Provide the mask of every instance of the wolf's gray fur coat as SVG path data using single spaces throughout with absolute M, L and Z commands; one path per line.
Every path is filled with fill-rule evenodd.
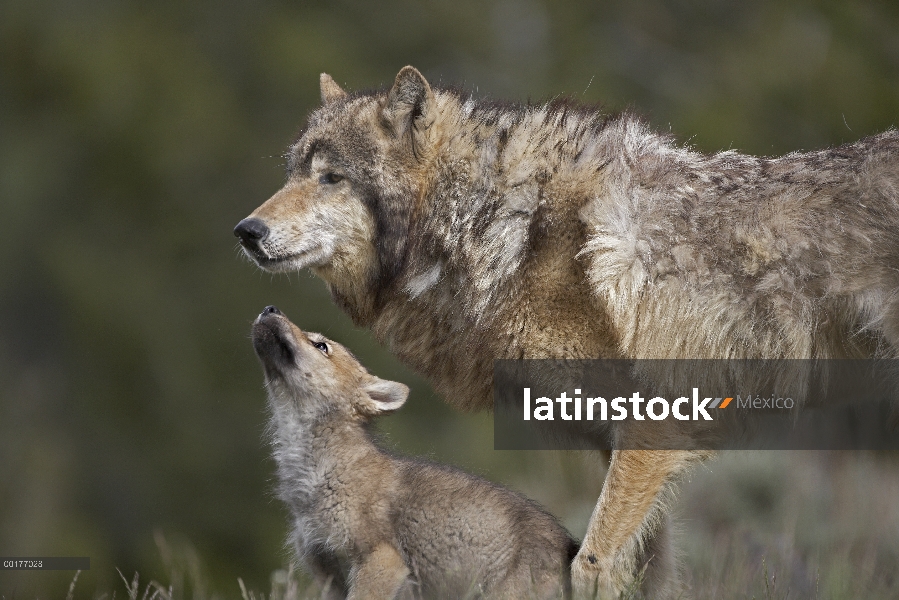
M 538 106 L 493 105 L 450 90 L 435 90 L 414 68 L 406 67 L 388 92 L 346 94 L 327 74 L 321 80 L 322 103 L 289 151 L 286 186 L 235 228 L 248 255 L 269 271 L 289 271 L 309 266 L 328 283 L 335 301 L 403 360 L 427 376 L 450 403 L 468 410 L 491 405 L 492 361 L 496 358 L 778 358 L 898 356 L 899 328 L 899 136 L 894 130 L 837 148 L 761 159 L 730 151 L 707 155 L 679 145 L 629 114 L 609 115 L 561 101 Z M 613 594 L 626 588 L 648 560 L 647 589 L 657 595 L 670 590 L 671 566 L 663 539 L 663 499 L 678 474 L 700 456 L 686 452 L 615 451 L 604 488 L 573 570 L 575 589 Z

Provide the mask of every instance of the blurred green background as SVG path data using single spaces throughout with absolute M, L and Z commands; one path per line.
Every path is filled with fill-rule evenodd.
M 377 375 L 402 380 L 414 388 L 406 409 L 381 423 L 389 444 L 404 452 L 428 455 L 513 485 L 544 502 L 580 537 L 602 483 L 598 457 L 580 454 L 493 452 L 491 417 L 451 412 L 423 381 L 401 366 L 332 305 L 322 283 L 306 273 L 278 277 L 262 273 L 239 256 L 232 227 L 276 190 L 284 179 L 281 154 L 318 100 L 318 74 L 324 70 L 349 89 L 389 86 L 400 67 L 413 63 L 435 84 L 457 85 L 477 95 L 536 101 L 560 95 L 642 113 L 653 125 L 706 152 L 731 148 L 767 156 L 851 141 L 896 125 L 899 114 L 899 4 L 894 2 L 636 1 L 441 0 L 437 1 L 224 2 L 7 0 L 0 4 L 0 437 L 0 555 L 91 556 L 92 568 L 77 583 L 76 598 L 123 591 L 119 575 L 164 578 L 166 551 L 198 555 L 209 591 L 237 598 L 237 576 L 253 589 L 267 590 L 271 573 L 286 563 L 287 515 L 273 496 L 273 466 L 262 438 L 265 416 L 262 376 L 248 338 L 250 322 L 266 304 L 276 304 L 300 325 L 343 342 Z M 723 553 L 747 568 L 752 582 L 768 550 L 779 555 L 778 569 L 806 581 L 832 561 L 846 567 L 850 582 L 868 564 L 867 580 L 894 590 L 899 527 L 896 457 L 764 454 L 723 458 L 687 484 L 681 505 L 689 581 L 714 597 L 726 576 L 716 570 Z M 63 597 L 72 573 L 0 573 L 2 598 Z M 869 511 L 850 510 L 861 499 L 873 504 Z M 733 475 L 702 479 L 717 468 Z

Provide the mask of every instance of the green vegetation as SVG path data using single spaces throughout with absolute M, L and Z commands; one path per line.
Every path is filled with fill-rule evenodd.
M 458 85 L 482 96 L 537 100 L 563 94 L 615 110 L 630 107 L 679 139 L 707 151 L 731 148 L 767 155 L 846 142 L 894 126 L 899 112 L 899 4 L 886 2 L 700 2 L 476 0 L 289 2 L 137 2 L 10 0 L 0 4 L 0 497 L 0 555 L 91 556 L 91 570 L 80 573 L 72 597 L 124 596 L 121 574 L 141 572 L 141 583 L 171 573 L 153 540 L 159 530 L 174 548 L 193 548 L 202 561 L 204 587 L 181 597 L 240 597 L 239 576 L 247 590 L 271 590 L 270 575 L 287 565 L 287 514 L 273 497 L 273 467 L 262 439 L 265 418 L 262 376 L 248 339 L 249 323 L 266 304 L 276 304 L 305 329 L 319 330 L 349 346 L 379 376 L 402 380 L 414 389 L 408 406 L 382 424 L 390 442 L 403 452 L 429 455 L 517 487 L 546 505 L 580 536 L 602 484 L 598 458 L 578 454 L 494 452 L 490 415 L 458 415 L 333 306 L 322 283 L 306 273 L 280 278 L 261 273 L 240 257 L 230 230 L 283 182 L 281 153 L 318 100 L 318 74 L 325 70 L 350 89 L 387 85 L 404 64 L 415 64 L 431 81 Z M 686 578 L 699 597 L 806 598 L 896 597 L 899 529 L 895 456 L 772 454 L 726 457 L 698 471 L 678 504 Z M 0 572 L 0 598 L 58 597 L 70 588 L 72 572 Z

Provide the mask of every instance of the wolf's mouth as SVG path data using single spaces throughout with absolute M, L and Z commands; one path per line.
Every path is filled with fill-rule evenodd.
M 278 265 L 289 261 L 296 257 L 295 255 L 280 257 L 273 257 L 267 256 L 258 251 L 252 251 L 248 250 L 247 252 L 252 260 L 261 268 Z
M 272 272 L 277 272 L 299 270 L 303 268 L 317 266 L 323 262 L 322 252 L 320 248 L 312 248 L 308 250 L 282 255 L 271 255 L 260 248 L 249 248 L 244 245 L 244 250 L 248 257 L 255 262 L 257 266 L 264 270 Z
M 256 247 L 249 247 L 243 244 L 243 250 L 248 257 L 261 268 L 267 270 L 278 270 L 277 268 L 282 265 L 293 262 L 301 257 L 302 253 L 279 256 L 269 256 L 263 249 Z

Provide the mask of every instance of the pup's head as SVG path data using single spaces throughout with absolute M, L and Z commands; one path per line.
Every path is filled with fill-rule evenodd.
M 370 374 L 347 349 L 317 333 L 306 333 L 293 324 L 274 306 L 265 307 L 252 326 L 252 338 L 255 351 L 263 366 L 270 396 L 273 402 L 297 408 L 301 413 L 314 415 L 336 410 L 350 417 L 365 420 L 382 413 L 398 409 L 406 400 L 410 389 L 403 384 L 381 379 Z
M 437 112 L 435 96 L 425 78 L 411 66 L 401 70 L 389 92 L 348 94 L 327 74 L 321 76 L 322 106 L 310 116 L 306 127 L 287 153 L 287 181 L 283 188 L 237 225 L 234 231 L 247 255 L 262 268 L 274 272 L 312 267 L 325 280 L 339 286 L 357 286 L 377 278 L 396 274 L 402 267 L 410 215 L 422 185 L 433 142 L 432 124 Z

